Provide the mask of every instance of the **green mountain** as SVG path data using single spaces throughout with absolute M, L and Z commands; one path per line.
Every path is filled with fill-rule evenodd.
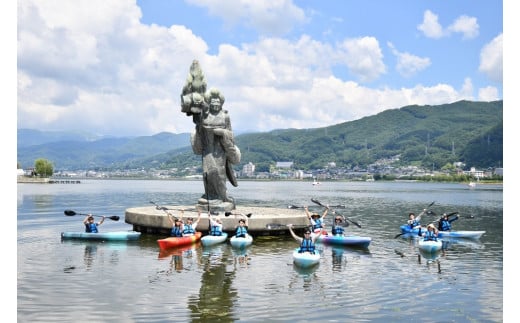
M 460 101 L 455 103 L 433 106 L 408 106 L 397 109 L 386 110 L 376 115 L 327 127 L 310 129 L 284 129 L 261 133 L 252 133 L 235 136 L 235 140 L 242 153 L 241 165 L 236 165 L 236 170 L 240 170 L 245 163 L 254 162 L 257 171 L 267 171 L 279 161 L 292 161 L 299 170 L 322 169 L 333 161 L 337 167 L 354 168 L 365 168 L 379 160 L 399 156 L 399 164 L 440 168 L 448 163 L 463 162 L 469 167 L 499 167 L 503 165 L 503 101 L 481 102 Z M 189 144 L 189 134 L 175 135 L 163 133 L 155 136 L 129 139 L 106 139 L 89 143 L 61 142 L 18 149 L 18 161 L 28 162 L 37 158 L 46 158 L 54 163 L 56 169 L 91 169 L 95 167 L 104 169 L 167 168 L 201 167 L 201 157 L 193 153 Z

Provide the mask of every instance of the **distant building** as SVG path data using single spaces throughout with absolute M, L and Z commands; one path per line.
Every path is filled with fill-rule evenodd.
M 255 171 L 255 166 L 252 162 L 248 162 L 250 163 L 244 165 L 242 171 L 242 173 L 244 176 L 251 177 L 254 175 Z
M 293 167 L 294 163 L 295 162 L 277 162 L 276 164 L 276 168 L 285 169 L 289 169 Z

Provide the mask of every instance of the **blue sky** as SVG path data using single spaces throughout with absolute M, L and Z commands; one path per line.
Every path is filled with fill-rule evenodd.
M 82 130 L 101 135 L 126 136 L 150 135 L 164 131 L 176 133 L 191 132 L 194 124 L 180 110 L 180 94 L 193 58 L 199 60 L 210 88 L 219 88 L 226 98 L 224 108 L 230 112 L 234 132 L 265 131 L 282 128 L 316 128 L 354 120 L 411 104 L 436 105 L 464 100 L 491 101 L 503 99 L 503 2 L 490 0 L 420 1 L 397 0 L 353 1 L 301 1 L 191 0 L 179 1 L 157 0 L 101 0 L 47 1 L 20 0 L 17 7 L 17 128 L 63 131 Z

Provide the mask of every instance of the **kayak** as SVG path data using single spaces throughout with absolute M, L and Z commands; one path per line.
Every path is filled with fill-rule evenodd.
M 61 232 L 61 239 L 71 239 L 94 240 L 119 241 L 135 240 L 139 239 L 141 233 L 134 231 L 116 231 L 112 232 L 100 232 L 96 233 L 82 232 Z
M 221 232 L 223 233 L 219 236 L 210 235 L 206 235 L 201 238 L 201 242 L 203 246 L 208 246 L 217 244 L 222 243 L 226 241 L 228 237 L 228 234 L 225 232 Z
M 159 251 L 159 255 L 158 258 L 161 259 L 166 258 L 172 256 L 182 256 L 197 249 L 199 247 L 199 243 L 197 241 L 196 243 L 187 245 L 181 246 L 177 248 L 162 249 Z
M 296 248 L 293 252 L 293 261 L 296 266 L 303 268 L 308 268 L 316 265 L 319 264 L 320 259 L 320 255 L 318 251 L 316 249 L 314 254 L 308 252 L 300 253 L 298 252 L 300 248 Z
M 355 236 L 341 236 L 325 235 L 321 234 L 318 238 L 316 242 L 325 244 L 330 245 L 335 245 L 348 246 L 355 247 L 368 248 L 371 241 L 371 237 Z
M 196 242 L 200 240 L 202 235 L 202 233 L 200 232 L 196 232 L 195 235 L 190 236 L 178 237 L 170 237 L 162 239 L 157 240 L 157 241 L 159 245 L 160 249 L 165 249 L 188 245 Z
M 418 246 L 419 250 L 424 252 L 427 253 L 435 253 L 441 251 L 442 247 L 442 240 L 438 239 L 435 241 L 430 240 L 426 241 L 424 239 L 420 239 L 418 242 Z
M 235 235 L 230 238 L 230 240 L 229 240 L 232 246 L 232 247 L 239 248 L 243 248 L 251 245 L 253 241 L 253 237 L 251 235 L 247 234 L 246 237 L 241 237 L 237 238 Z
M 441 238 L 446 237 L 460 238 L 473 239 L 480 239 L 480 237 L 487 231 L 463 231 L 454 230 L 450 231 L 439 231 L 437 235 Z M 404 233 L 408 234 L 408 233 L 417 235 L 419 231 L 419 228 L 410 229 L 409 225 L 405 224 L 400 226 L 401 232 Z M 421 228 L 422 232 L 426 232 L 428 230 L 425 228 Z

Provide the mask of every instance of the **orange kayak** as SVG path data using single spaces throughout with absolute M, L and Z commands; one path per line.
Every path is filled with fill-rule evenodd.
M 157 240 L 157 241 L 159 245 L 160 249 L 165 249 L 188 245 L 196 242 L 200 240 L 202 235 L 202 233 L 200 232 L 196 232 L 195 235 L 191 236 L 179 237 L 170 237 L 163 239 L 161 239 Z

